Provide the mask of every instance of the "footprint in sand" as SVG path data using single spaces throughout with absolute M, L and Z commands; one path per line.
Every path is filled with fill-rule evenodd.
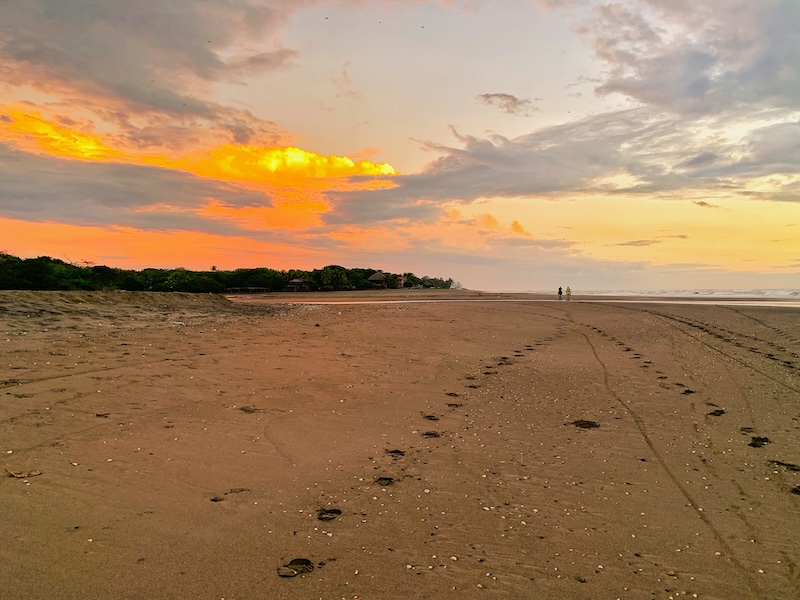
M 336 508 L 328 509 L 321 507 L 317 510 L 317 516 L 318 520 L 323 521 L 331 521 L 337 519 L 342 514 L 342 510 Z
M 788 463 L 778 460 L 771 460 L 770 463 L 771 465 L 783 467 L 792 472 L 800 472 L 800 466 L 792 463 Z
M 573 425 L 579 428 L 589 429 L 592 428 L 597 428 L 601 426 L 598 422 L 589 420 L 577 420 L 572 422 L 564 424 L 567 425 Z
M 748 445 L 755 448 L 761 448 L 772 441 L 767 437 L 757 436 L 753 436 L 749 444 Z

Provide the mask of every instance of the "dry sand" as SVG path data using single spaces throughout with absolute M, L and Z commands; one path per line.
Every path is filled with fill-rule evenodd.
M 234 303 L 218 297 L 137 293 L 0 292 L 0 451 L 8 477 L 0 477 L 0 597 L 18 600 L 110 598 L 144 599 L 635 598 L 800 598 L 800 310 L 765 307 L 529 301 L 488 301 L 310 306 L 290 303 L 302 299 L 495 299 L 466 292 L 375 292 L 356 295 L 269 295 Z M 297 557 L 311 560 L 313 571 L 286 578 L 300 569 L 281 568 Z

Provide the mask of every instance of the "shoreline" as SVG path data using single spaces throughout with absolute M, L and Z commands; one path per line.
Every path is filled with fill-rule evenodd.
M 348 304 L 413 303 L 436 302 L 472 302 L 485 301 L 508 302 L 547 302 L 653 304 L 709 304 L 719 306 L 767 306 L 793 308 L 800 308 L 800 299 L 783 299 L 755 296 L 730 297 L 726 296 L 713 297 L 709 296 L 696 297 L 675 295 L 645 295 L 633 297 L 629 295 L 598 295 L 588 294 L 579 296 L 573 295 L 572 300 L 558 300 L 555 294 L 511 292 L 479 292 L 467 290 L 443 290 L 421 291 L 393 290 L 370 290 L 372 291 L 310 292 L 273 292 L 262 294 L 224 294 L 224 297 L 234 302 L 269 304 L 287 303 L 329 305 Z

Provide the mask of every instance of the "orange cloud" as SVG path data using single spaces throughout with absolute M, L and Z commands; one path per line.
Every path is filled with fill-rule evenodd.
M 408 230 L 409 224 L 407 220 L 397 220 L 391 226 L 375 227 L 365 227 L 349 226 L 328 234 L 327 237 L 341 242 L 348 250 L 372 252 L 378 247 L 382 253 L 402 252 L 417 248 L 414 241 L 415 235 L 411 235 Z
M 17 147 L 25 151 L 43 153 L 62 158 L 70 158 L 95 161 L 120 161 L 124 159 L 123 153 L 105 144 L 99 136 L 75 131 L 64 125 L 47 120 L 39 114 L 12 109 L 6 109 L 1 112 L 0 140 L 11 142 Z
M 296 202 L 279 202 L 275 207 L 251 206 L 235 207 L 217 200 L 213 199 L 196 211 L 198 215 L 211 219 L 232 222 L 245 229 L 254 230 L 261 230 L 278 227 L 282 228 L 303 229 L 320 225 L 321 221 L 319 215 L 329 210 L 328 204 L 322 199 L 305 198 Z
M 475 222 L 478 227 L 482 229 L 498 232 L 506 232 L 508 231 L 505 226 L 501 224 L 497 218 L 490 214 L 486 213 L 475 216 Z M 532 237 L 530 233 L 525 230 L 518 220 L 514 220 L 509 227 L 511 233 L 525 237 Z
M 478 226 L 484 229 L 493 230 L 497 230 L 501 228 L 501 226 L 499 222 L 496 218 L 489 214 L 484 214 L 476 216 L 475 220 Z
M 527 237 L 531 237 L 531 234 L 525 230 L 523 226 L 516 220 L 514 220 L 511 225 L 511 230 L 515 233 Z

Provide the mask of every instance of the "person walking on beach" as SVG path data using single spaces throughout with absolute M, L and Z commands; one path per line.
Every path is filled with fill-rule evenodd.
M 567 301 L 570 301 L 571 297 L 571 290 L 569 286 L 567 286 L 565 292 Z
M 563 290 L 562 292 L 562 287 L 559 286 L 558 291 L 558 299 L 559 301 L 562 300 L 562 296 Z

